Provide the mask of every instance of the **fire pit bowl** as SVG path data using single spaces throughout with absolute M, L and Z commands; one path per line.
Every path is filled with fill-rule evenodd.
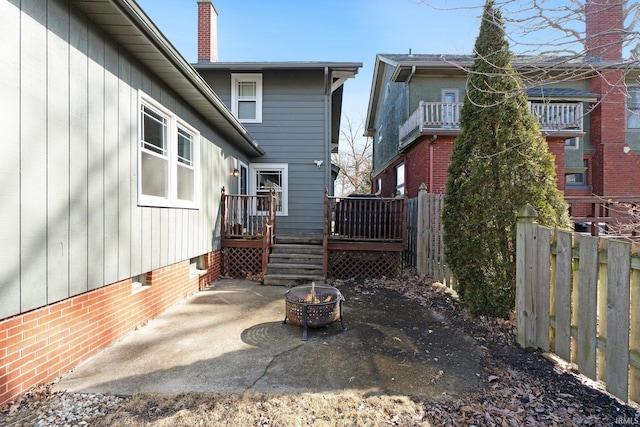
M 308 285 L 298 286 L 291 289 L 285 294 L 286 314 L 283 323 L 286 323 L 288 319 L 292 324 L 304 327 L 302 341 L 307 341 L 307 327 L 322 327 L 330 324 L 340 319 L 342 329 L 346 330 L 342 318 L 342 305 L 344 298 L 338 289 L 334 287 L 326 285 L 317 285 L 313 284 Z

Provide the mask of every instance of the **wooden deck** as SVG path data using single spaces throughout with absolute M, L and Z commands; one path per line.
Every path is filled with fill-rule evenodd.
M 369 195 L 342 198 L 330 197 L 325 194 L 325 205 L 323 235 L 324 256 L 323 269 L 327 276 L 341 278 L 395 276 L 402 270 L 402 254 L 407 244 L 407 198 L 381 198 Z
M 407 244 L 407 198 L 381 198 L 369 195 L 358 197 L 337 198 L 325 195 L 323 234 L 323 272 L 326 277 L 374 277 L 396 275 L 402 268 L 402 254 Z M 226 195 L 223 188 L 222 199 L 222 224 L 223 274 L 241 276 L 252 274 L 265 274 L 276 233 L 275 196 Z

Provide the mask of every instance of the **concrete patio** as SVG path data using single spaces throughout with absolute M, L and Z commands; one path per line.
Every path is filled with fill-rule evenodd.
M 55 387 L 59 390 L 129 395 L 139 392 L 179 393 L 184 392 L 274 392 L 279 393 L 328 392 L 349 390 L 364 394 L 399 394 L 420 395 L 461 394 L 482 385 L 482 370 L 478 362 L 482 356 L 470 337 L 448 327 L 437 315 L 392 291 L 383 289 L 360 292 L 346 285 L 339 288 L 346 300 L 344 304 L 344 323 L 348 330 L 342 331 L 339 321 L 323 328 L 309 329 L 309 341 L 302 341 L 302 328 L 283 322 L 285 315 L 284 295 L 289 288 L 277 286 L 265 286 L 244 280 L 225 279 L 214 282 L 206 289 L 192 296 L 62 377 Z

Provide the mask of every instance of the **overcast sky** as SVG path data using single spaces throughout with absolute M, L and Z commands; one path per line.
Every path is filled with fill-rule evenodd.
M 323 61 L 362 62 L 363 66 L 356 77 L 345 84 L 343 111 L 355 120 L 365 117 L 370 90 L 375 56 L 379 53 L 408 53 L 410 48 L 414 53 L 441 54 L 470 54 L 479 30 L 479 17 L 484 0 L 444 0 L 428 1 L 449 10 L 436 10 L 416 0 L 212 0 L 218 15 L 219 61 Z M 197 0 L 137 0 L 138 3 L 168 39 L 189 62 L 197 62 Z M 475 5 L 470 10 L 465 5 Z

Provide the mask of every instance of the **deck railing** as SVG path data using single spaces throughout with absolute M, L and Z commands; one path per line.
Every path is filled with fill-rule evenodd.
M 419 106 L 399 128 L 399 144 L 403 145 L 410 136 L 423 129 L 460 130 L 460 113 L 463 103 L 452 103 L 420 101 Z M 583 128 L 583 106 L 581 102 L 565 103 L 529 102 L 530 111 L 539 121 L 543 132 L 556 132 L 570 130 L 582 132 Z
M 401 198 L 355 197 L 349 197 L 343 198 L 326 196 L 326 211 L 327 234 L 329 239 L 381 241 L 406 241 L 406 200 Z
M 240 238 L 245 239 L 253 239 L 262 238 L 265 234 L 265 227 L 275 227 L 275 198 L 271 195 L 260 196 L 252 195 L 226 194 L 223 187 L 222 200 L 222 236 L 226 239 Z
M 595 236 L 602 234 L 613 234 L 623 237 L 634 237 L 640 234 L 640 196 L 616 196 L 612 197 L 598 196 L 565 196 L 565 199 L 569 205 L 569 213 L 572 220 L 576 223 L 583 223 L 589 225 L 591 234 Z
M 267 195 L 261 196 L 252 195 L 226 194 L 223 187 L 221 199 L 221 234 L 223 248 L 239 248 L 245 250 L 245 254 L 238 251 L 234 252 L 234 260 L 225 260 L 225 264 L 249 264 L 255 261 L 255 257 L 251 255 L 252 251 L 261 251 L 261 258 L 256 262 L 261 265 L 262 274 L 266 273 L 269 253 L 275 240 L 275 217 L 276 209 L 275 194 L 273 190 Z M 256 270 L 260 268 L 258 264 Z

